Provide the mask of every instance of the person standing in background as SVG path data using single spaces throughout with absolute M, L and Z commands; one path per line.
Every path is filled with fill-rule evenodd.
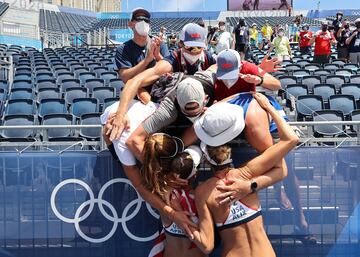
M 273 30 L 271 26 L 270 25 L 268 20 L 265 20 L 265 23 L 261 30 L 263 38 L 265 38 L 269 40 L 270 41 L 271 41 L 271 37 L 273 33 Z
M 317 31 L 314 37 L 310 40 L 310 42 L 311 46 L 314 42 L 315 44 L 314 57 L 314 63 L 323 64 L 329 63 L 330 59 L 331 50 L 331 46 L 332 44 L 336 44 L 337 42 L 333 34 L 328 31 L 328 24 L 327 22 L 323 22 L 321 28 L 321 30 Z
M 360 65 L 360 18 L 359 18 L 355 20 L 355 22 L 356 30 L 352 31 L 348 39 L 346 39 L 346 43 L 349 47 L 349 59 L 351 63 Z
M 249 31 L 248 26 L 247 28 L 245 20 L 242 16 L 241 18 L 240 16 L 238 25 L 234 28 L 233 33 L 233 38 L 232 49 L 238 51 L 240 55 L 242 60 L 246 59 L 245 60 L 249 58 Z
M 300 51 L 302 55 L 307 54 L 311 54 L 311 46 L 310 41 L 313 35 L 313 34 L 310 30 L 309 32 L 309 27 L 306 23 L 302 26 L 302 30 L 299 35 L 299 45 Z
M 253 23 L 249 31 L 250 33 L 250 45 L 253 46 L 257 46 L 258 44 L 258 35 L 257 24 L 255 23 Z
M 276 38 L 273 39 L 272 45 L 274 46 L 276 55 L 278 59 L 280 62 L 284 60 L 290 60 L 292 55 L 289 39 L 285 36 L 285 33 L 284 28 L 280 27 L 278 30 L 278 34 Z
M 337 41 L 338 41 L 337 45 L 338 55 L 338 59 L 346 61 L 348 61 L 349 57 L 348 45 L 346 45 L 346 41 L 348 37 L 349 38 L 351 33 L 350 29 L 350 25 L 347 19 L 344 19 L 344 20 L 341 27 L 339 28 L 337 33 L 336 36 Z
M 233 39 L 231 34 L 227 31 L 226 30 L 226 25 L 225 21 L 219 21 L 218 26 L 219 24 L 219 31 L 215 33 L 215 37 L 213 37 L 217 40 L 212 41 L 212 42 L 215 47 L 215 53 L 217 54 L 221 52 L 223 50 L 229 49 L 231 48 Z

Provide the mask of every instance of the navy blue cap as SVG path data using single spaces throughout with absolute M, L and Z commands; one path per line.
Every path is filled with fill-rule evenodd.
M 190 23 L 186 25 L 182 28 L 180 39 L 181 40 L 183 41 L 185 46 L 188 47 L 199 47 L 206 48 L 206 38 L 207 34 L 205 29 L 197 24 L 193 23 Z
M 222 51 L 218 54 L 217 61 L 217 71 L 216 75 L 218 79 L 235 79 L 239 77 L 239 72 L 241 65 L 241 61 L 239 53 L 236 51 L 231 49 L 227 49 Z

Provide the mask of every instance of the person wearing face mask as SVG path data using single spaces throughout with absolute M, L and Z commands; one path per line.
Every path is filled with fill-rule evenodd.
M 249 57 L 249 51 L 250 49 L 249 44 L 250 36 L 248 26 L 247 28 L 245 20 L 242 16 L 241 18 L 240 16 L 238 25 L 234 28 L 233 33 L 233 42 L 231 50 L 232 49 L 233 49 L 239 52 L 242 59 L 248 59 Z
M 226 30 L 226 25 L 225 21 L 219 21 L 219 30 L 216 34 L 215 38 L 218 39 L 214 42 L 213 42 L 215 46 L 215 53 L 217 54 L 226 49 L 230 49 L 232 42 L 232 35 L 228 32 Z
M 335 20 L 333 20 L 332 25 L 333 26 L 335 31 L 334 32 L 335 35 L 337 35 L 339 29 L 342 28 L 344 24 L 343 23 L 343 12 L 339 11 L 336 14 Z M 337 37 L 336 39 L 338 39 Z
M 309 27 L 306 23 L 302 26 L 302 30 L 299 34 L 299 45 L 300 51 L 302 55 L 311 53 L 311 48 L 310 41 L 313 35 L 313 34 L 310 30 L 309 32 Z
M 128 24 L 128 26 L 134 31 L 134 37 L 118 47 L 116 52 L 115 61 L 118 71 L 119 76 L 125 83 L 139 73 L 155 65 L 157 61 L 161 60 L 165 56 L 169 54 L 166 44 L 158 39 L 151 40 L 149 36 L 150 28 L 150 18 L 151 16 L 149 12 L 143 8 L 137 8 L 132 13 L 132 17 Z
M 258 35 L 257 24 L 255 23 L 254 22 L 249 30 L 250 36 L 250 45 L 253 46 L 257 46 L 258 42 Z
M 351 63 L 360 65 L 360 18 L 356 19 L 355 22 L 354 21 L 356 28 L 354 31 L 352 31 L 348 39 L 346 39 L 346 43 L 349 47 L 349 60 Z
M 320 64 L 324 64 L 329 63 L 330 59 L 331 50 L 331 46 L 332 44 L 336 44 L 337 42 L 333 34 L 328 31 L 328 23 L 323 21 L 322 25 L 321 30 L 320 30 L 316 32 L 314 37 L 310 40 L 310 42 L 311 46 L 315 42 L 314 58 L 313 62 L 316 63 Z
M 272 42 L 273 47 L 274 45 L 276 55 L 279 61 L 288 60 L 292 59 L 291 58 L 292 52 L 291 53 L 290 43 L 289 39 L 285 36 L 285 33 L 284 28 L 280 27 L 279 26 L 277 37 L 276 36 Z
M 337 33 L 336 37 L 338 41 L 337 45 L 338 55 L 338 59 L 342 60 L 347 61 L 349 57 L 348 46 L 347 44 L 346 46 L 346 39 L 350 37 L 350 32 L 351 34 L 350 28 L 350 24 L 346 18 L 343 22 L 342 26 L 339 29 Z

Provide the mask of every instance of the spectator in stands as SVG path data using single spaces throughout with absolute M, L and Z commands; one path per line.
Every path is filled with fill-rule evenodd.
M 314 37 L 310 40 L 310 42 L 311 46 L 314 42 L 315 44 L 314 57 L 314 63 L 323 64 L 329 63 L 330 59 L 331 49 L 331 45 L 337 43 L 335 38 L 333 34 L 331 34 L 328 30 L 328 24 L 327 22 L 323 22 L 320 30 L 316 32 Z
M 359 18 L 355 20 L 355 22 L 356 30 L 352 31 L 348 39 L 346 39 L 346 43 L 349 47 L 349 59 L 351 63 L 360 65 L 360 18 Z
M 272 42 L 273 47 L 274 45 L 276 56 L 281 63 L 284 60 L 290 60 L 292 55 L 292 53 L 289 40 L 285 35 L 285 32 L 283 27 L 280 27 L 278 30 L 278 34 L 276 38 L 275 37 L 273 41 Z
M 335 30 L 335 34 L 336 36 L 338 31 L 342 26 L 343 28 L 343 12 L 340 11 L 336 13 L 336 16 L 332 23 L 333 26 Z M 336 39 L 338 39 L 337 37 Z
M 280 0 L 281 3 L 278 9 L 280 10 L 281 9 L 285 7 L 287 11 L 289 9 L 289 5 L 287 1 L 288 0 Z
M 255 47 L 256 46 L 258 45 L 258 35 L 257 24 L 255 23 L 253 23 L 249 31 L 250 33 L 250 45 Z
M 170 35 L 168 37 L 168 45 L 169 51 L 176 50 L 177 48 L 177 36 L 175 32 L 173 30 Z
M 240 16 L 238 25 L 234 27 L 233 34 L 233 40 L 232 49 L 233 49 L 239 52 L 242 59 L 248 59 L 249 57 L 250 50 L 249 45 L 249 30 L 243 17 L 241 17 Z
M 166 43 L 166 37 L 167 39 L 166 35 L 167 29 L 165 27 L 161 27 L 160 30 L 159 34 L 158 36 L 161 41 L 165 41 Z
M 227 31 L 226 30 L 226 25 L 225 21 L 219 21 L 219 31 L 215 33 L 214 41 L 211 42 L 215 45 L 215 53 L 217 54 L 226 49 L 230 49 L 232 45 L 232 35 Z
M 245 0 L 243 3 L 243 10 L 251 10 L 251 8 L 252 0 Z
M 268 20 L 265 20 L 265 23 L 261 30 L 263 38 L 265 38 L 269 40 L 270 41 L 271 41 L 271 37 L 273 33 L 273 30 L 271 26 L 270 25 Z
M 150 13 L 146 10 L 142 8 L 138 8 L 133 11 L 131 19 L 127 25 L 134 31 L 134 37 L 118 47 L 115 58 L 116 65 L 118 69 L 119 76 L 125 83 L 139 73 L 155 65 L 157 61 L 161 60 L 163 56 L 167 56 L 169 53 L 166 45 L 158 39 L 151 40 L 148 34 L 150 30 Z
M 313 34 L 310 30 L 309 32 L 309 27 L 306 23 L 302 26 L 302 30 L 299 35 L 299 45 L 300 51 L 302 55 L 307 54 L 311 54 L 311 46 L 310 41 L 313 35 Z
M 218 39 L 218 35 L 219 27 L 217 26 L 213 26 L 215 27 L 210 28 L 207 38 L 207 42 L 208 48 L 209 53 L 214 54 L 215 54 L 216 50 L 216 46 Z
M 262 38 L 262 39 L 259 45 L 259 50 L 263 50 L 265 51 L 269 49 L 271 45 L 271 41 L 270 40 L 266 38 Z
M 346 43 L 347 38 L 349 38 L 351 33 L 350 28 L 350 24 L 348 20 L 346 19 L 344 19 L 344 20 L 341 27 L 338 30 L 336 37 L 338 42 L 337 45 L 338 55 L 338 59 L 346 61 L 348 61 L 349 57 L 348 45 Z

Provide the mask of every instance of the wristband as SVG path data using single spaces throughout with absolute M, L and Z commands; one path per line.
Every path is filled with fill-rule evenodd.
M 264 78 L 262 76 L 258 76 L 261 80 L 259 84 L 255 86 L 261 86 L 263 84 L 264 80 Z

